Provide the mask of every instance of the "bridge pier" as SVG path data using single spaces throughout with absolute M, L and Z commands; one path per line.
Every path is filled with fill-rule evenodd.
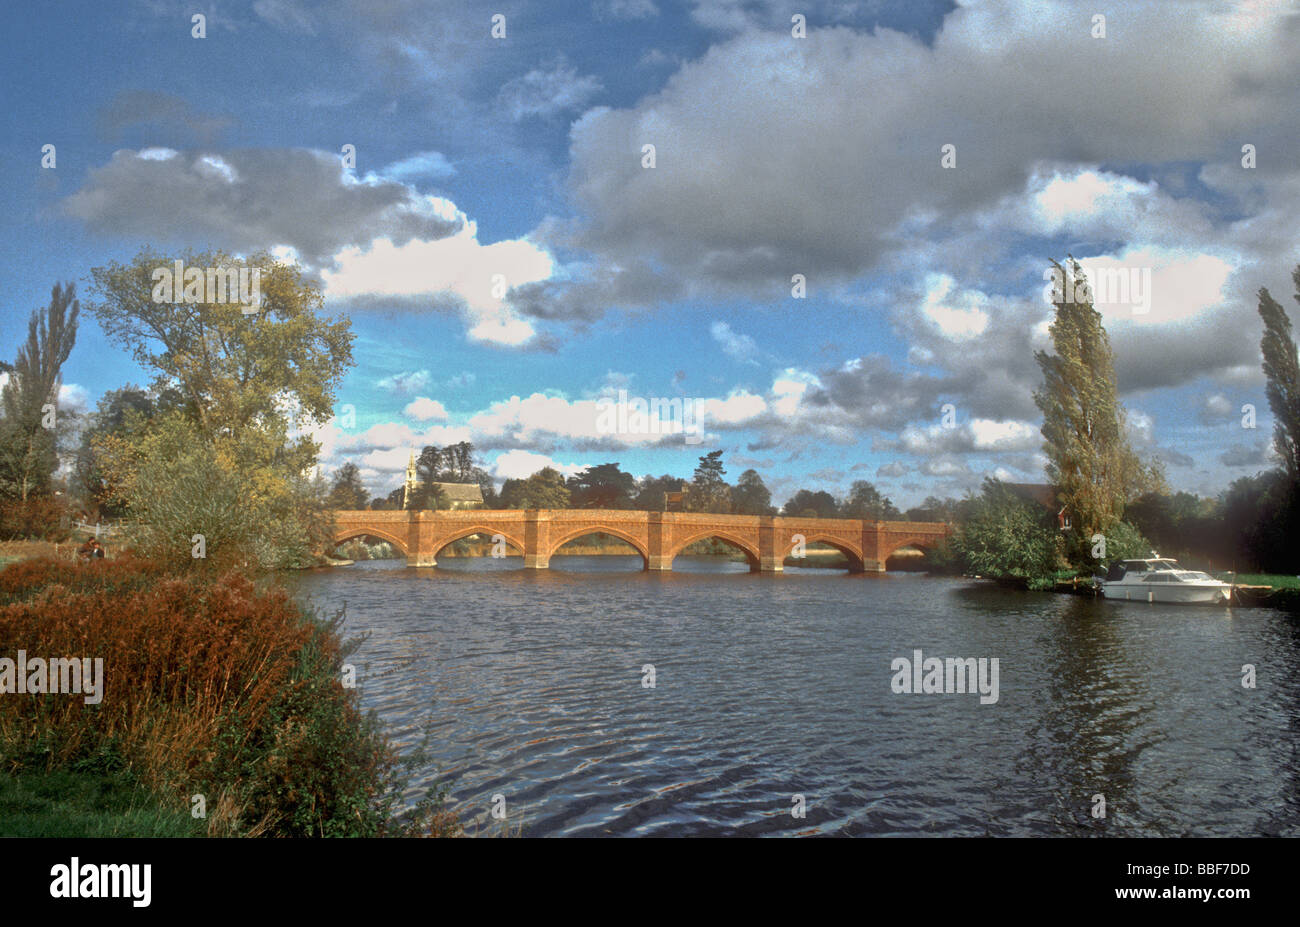
M 549 569 L 549 561 L 551 518 L 550 510 L 531 509 L 525 511 L 524 535 L 524 565 L 526 569 Z
M 778 529 L 775 516 L 759 516 L 758 537 L 759 559 L 756 571 L 766 573 L 783 572 L 787 549 L 783 549 L 788 543 L 781 539 L 782 532 Z

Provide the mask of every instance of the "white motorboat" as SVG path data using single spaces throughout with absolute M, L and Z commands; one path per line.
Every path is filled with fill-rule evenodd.
M 1107 599 L 1186 604 L 1227 604 L 1231 597 L 1231 585 L 1216 579 L 1203 572 L 1183 569 L 1172 559 L 1154 557 L 1150 559 L 1122 560 L 1111 564 L 1107 576 L 1100 584 L 1101 592 Z

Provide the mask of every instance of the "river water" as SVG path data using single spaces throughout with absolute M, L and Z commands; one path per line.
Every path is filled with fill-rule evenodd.
M 640 557 L 560 557 L 545 571 L 523 571 L 521 558 L 445 560 L 435 569 L 412 570 L 399 561 L 377 561 L 308 574 L 299 579 L 302 598 L 325 611 L 346 605 L 346 633 L 370 635 L 353 657 L 364 706 L 377 712 L 402 750 L 424 749 L 408 798 L 440 783 L 470 833 L 536 835 L 1300 835 L 1300 632 L 1295 618 L 1275 610 L 1167 606 L 1010 591 L 967 580 L 903 573 L 876 576 L 807 569 L 766 576 L 717 558 L 678 557 L 671 573 L 640 572 Z M 923 656 L 998 659 L 999 699 L 983 705 L 979 694 L 908 694 L 892 692 L 892 660 Z M 1243 664 L 1256 666 L 1256 688 L 1242 686 Z M 505 822 L 490 815 L 504 798 Z

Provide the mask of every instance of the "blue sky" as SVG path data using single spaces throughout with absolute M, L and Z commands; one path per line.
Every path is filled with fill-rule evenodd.
M 986 473 L 1029 482 L 1043 478 L 1033 351 L 1047 347 L 1043 269 L 1066 254 L 1149 287 L 1147 304 L 1117 292 L 1102 305 L 1135 444 L 1164 462 L 1172 486 L 1208 494 L 1269 465 L 1271 423 L 1260 377 L 1255 292 L 1264 285 L 1290 309 L 1298 245 L 1300 21 L 1292 2 L 1125 3 L 1098 29 L 1091 4 L 1072 3 L 709 0 L 483 4 L 402 0 L 245 0 L 215 3 L 129 0 L 45 5 L 7 33 L 3 73 L 6 241 L 0 355 L 10 357 L 54 281 L 74 279 L 85 296 L 89 269 L 154 246 L 275 250 L 323 282 L 329 311 L 353 319 L 356 363 L 337 398 L 356 415 L 319 428 L 325 471 L 355 459 L 376 494 L 396 485 L 411 449 L 469 439 L 499 478 L 618 461 L 630 472 L 689 476 L 700 453 L 722 447 L 731 478 L 754 466 L 781 501 L 803 486 L 843 492 L 854 479 L 870 479 L 903 506 L 976 487 Z M 64 376 L 63 403 L 91 408 L 105 390 L 149 379 L 86 318 Z M 695 399 L 703 414 L 700 444 L 667 427 L 609 433 L 597 424 L 600 400 L 624 390 L 630 399 Z M 1257 407 L 1258 428 L 1241 427 L 1245 404 Z M 41 168 L 44 144 L 56 145 L 56 168 Z M 192 37 L 194 13 L 205 15 L 205 38 Z M 492 37 L 494 13 L 504 15 L 505 37 Z M 356 167 L 344 166 L 342 146 L 355 145 Z

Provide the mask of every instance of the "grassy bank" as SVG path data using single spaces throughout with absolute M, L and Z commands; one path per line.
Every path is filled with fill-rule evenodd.
M 455 821 L 432 799 L 411 815 L 398 815 L 404 771 L 373 716 L 362 715 L 356 690 L 342 685 L 342 668 L 348 651 L 337 634 L 338 617 L 327 620 L 305 612 L 274 584 L 260 590 L 241 574 L 176 576 L 151 563 L 124 559 L 81 563 L 45 559 L 25 561 L 0 570 L 0 656 L 16 661 L 19 649 L 32 658 L 77 657 L 103 660 L 101 701 L 88 705 L 83 694 L 11 694 L 0 700 L 0 834 L 132 835 L 188 833 L 227 836 L 380 836 L 455 833 Z

